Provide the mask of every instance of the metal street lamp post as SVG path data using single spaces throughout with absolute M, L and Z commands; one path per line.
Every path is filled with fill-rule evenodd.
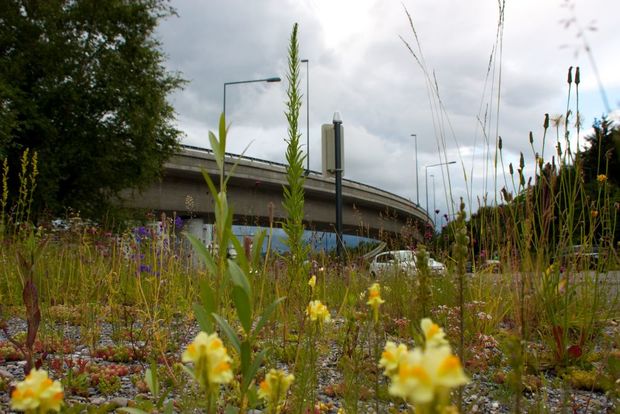
M 434 174 L 431 174 L 430 176 L 432 180 L 433 196 L 433 202 L 434 220 L 434 225 L 436 228 L 436 217 L 437 213 L 436 206 L 436 193 L 435 182 L 435 178 Z
M 434 164 L 425 166 L 425 185 L 426 205 L 426 210 L 428 216 L 428 168 L 439 166 L 446 165 L 456 164 L 456 161 L 452 161 L 448 162 L 438 163 Z
M 343 233 L 342 214 L 342 158 L 340 140 L 341 142 L 341 130 L 342 120 L 339 112 L 335 112 L 333 119 L 334 132 L 335 150 L 335 172 L 336 224 L 336 250 L 338 261 L 341 262 L 343 249 L 342 231 Z
M 306 171 L 306 175 L 309 175 L 310 171 L 309 160 L 309 59 L 302 59 L 301 62 L 306 64 L 306 72 L 307 76 L 306 85 L 306 109 L 307 114 L 306 118 L 307 122 L 307 134 L 306 159 L 307 166 Z
M 418 166 L 417 145 L 417 134 L 412 134 L 410 135 L 414 137 L 414 144 L 415 160 L 416 190 L 416 203 L 419 207 L 419 197 L 418 170 Z

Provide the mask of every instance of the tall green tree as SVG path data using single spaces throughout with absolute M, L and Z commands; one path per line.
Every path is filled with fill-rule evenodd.
M 12 185 L 15 189 L 19 155 L 26 147 L 38 152 L 40 173 L 33 206 L 35 210 L 59 213 L 69 206 L 87 215 L 99 213 L 120 190 L 127 188 L 141 188 L 159 175 L 163 162 L 176 150 L 180 132 L 173 127 L 174 112 L 167 100 L 167 95 L 182 85 L 182 81 L 178 74 L 168 72 L 163 65 L 164 56 L 154 32 L 160 20 L 173 14 L 174 10 L 163 0 L 2 0 L 0 4 L 0 158 L 9 157 Z
M 607 175 L 608 179 L 617 186 L 620 186 L 620 126 L 614 123 L 604 116 L 601 120 L 595 120 L 593 127 L 593 133 L 585 138 L 588 147 L 582 152 L 580 152 L 580 156 L 583 161 L 583 167 L 586 181 L 595 181 L 598 175 L 603 174 Z

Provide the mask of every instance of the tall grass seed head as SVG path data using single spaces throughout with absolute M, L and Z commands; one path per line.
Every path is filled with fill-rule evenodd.
M 194 373 L 201 387 L 208 388 L 215 384 L 225 384 L 230 382 L 233 378 L 233 374 L 231 366 L 232 360 L 217 333 L 209 334 L 201 331 L 186 349 L 182 355 L 182 362 L 192 362 L 194 365 Z
M 46 413 L 50 411 L 59 412 L 63 401 L 64 395 L 62 386 L 59 381 L 54 381 L 48 377 L 48 373 L 44 370 L 38 370 L 35 368 L 30 371 L 23 382 L 18 383 L 14 391 L 12 392 L 10 405 L 13 410 L 22 411 L 32 411 L 37 410 L 42 413 Z
M 326 306 L 319 300 L 312 300 L 308 305 L 306 311 L 306 315 L 310 317 L 311 321 L 317 321 L 320 323 L 328 322 L 331 320 L 329 312 Z
M 259 385 L 258 396 L 267 402 L 273 405 L 278 405 L 285 400 L 287 392 L 294 380 L 294 376 L 291 374 L 286 374 L 284 371 L 280 370 L 271 369 L 263 381 L 261 381 Z

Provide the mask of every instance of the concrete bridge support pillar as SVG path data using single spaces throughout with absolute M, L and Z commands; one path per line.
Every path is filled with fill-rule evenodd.
M 207 246 L 211 243 L 212 239 L 212 226 L 205 223 L 205 220 L 201 218 L 193 218 L 186 221 L 186 226 L 188 233 L 202 241 L 205 246 Z

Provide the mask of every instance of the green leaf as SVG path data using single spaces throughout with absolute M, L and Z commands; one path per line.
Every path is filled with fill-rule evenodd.
M 240 266 L 244 273 L 249 274 L 249 264 L 245 252 L 244 247 L 236 236 L 231 237 L 231 242 L 233 245 L 237 254 L 236 261 Z
M 220 171 L 222 171 L 223 165 L 224 160 L 222 151 L 221 150 L 220 143 L 217 138 L 213 132 L 209 131 L 209 137 L 210 145 L 215 157 L 216 162 Z
M 225 409 L 224 414 L 238 414 L 240 410 L 239 409 L 239 408 L 228 405 Z
M 216 311 L 216 303 L 214 291 L 208 283 L 208 282 L 203 280 L 200 284 L 200 297 L 203 305 L 208 314 L 210 314 Z
M 240 341 L 232 327 L 228 323 L 225 319 L 223 319 L 220 315 L 213 313 L 212 316 L 213 316 L 224 333 L 227 336 L 238 355 L 241 355 L 240 345 Z
M 171 400 L 170 399 L 164 408 L 164 414 L 173 414 L 173 401 Z
M 263 312 L 254 330 L 254 334 L 257 335 L 263 327 L 268 321 L 272 314 L 275 310 L 277 308 L 278 304 L 285 300 L 285 296 L 277 299 L 268 306 Z
M 267 349 L 263 349 L 260 353 L 257 354 L 251 365 L 244 374 L 244 378 L 242 384 L 242 389 L 247 390 L 251 382 L 255 377 L 267 353 Z
M 266 230 L 263 229 L 259 231 L 254 235 L 252 249 L 252 253 L 251 266 L 253 269 L 257 269 L 261 260 L 263 243 L 266 236 Z
M 252 292 L 251 287 L 249 281 L 247 277 L 236 262 L 229 259 L 228 262 L 228 273 L 234 285 L 239 287 L 243 289 L 249 300 L 252 296 Z
M 210 313 L 205 308 L 205 307 L 195 302 L 192 306 L 195 316 L 201 330 L 209 334 L 210 334 L 214 331 L 212 322 L 210 318 Z
M 226 125 L 225 116 L 225 112 L 220 115 L 219 125 L 220 147 L 222 154 L 224 154 L 226 146 L 227 135 L 228 129 Z
M 151 368 L 148 368 L 145 373 L 145 381 L 152 395 L 157 399 L 159 392 L 159 386 L 158 375 L 157 364 L 153 361 L 151 364 Z
M 194 236 L 184 231 L 183 234 L 190 242 L 198 254 L 203 260 L 206 266 L 209 273 L 213 275 L 217 273 L 217 267 L 212 255 L 202 241 Z
M 251 359 L 251 347 L 249 341 L 245 340 L 241 343 L 241 353 L 240 357 L 241 363 L 241 373 L 242 371 L 244 377 L 248 376 L 247 375 L 247 371 L 250 365 Z
M 251 315 L 252 311 L 250 303 L 250 298 L 247 296 L 245 291 L 241 288 L 237 286 L 234 286 L 232 292 L 232 296 L 239 319 L 244 330 L 246 334 L 250 333 L 252 325 L 252 319 Z
M 233 174 L 241 160 L 241 159 L 248 149 L 251 144 L 250 142 L 241 153 L 232 166 L 228 171 L 224 181 L 226 186 Z
M 124 407 L 122 408 L 118 408 L 118 410 L 122 412 L 126 412 L 130 414 L 150 414 L 142 410 L 135 408 Z
M 216 202 L 217 203 L 218 201 L 217 196 L 219 192 L 217 190 L 214 183 L 208 173 L 206 169 L 202 168 L 201 170 L 203 177 L 205 180 L 209 188 L 209 190 L 213 198 Z

